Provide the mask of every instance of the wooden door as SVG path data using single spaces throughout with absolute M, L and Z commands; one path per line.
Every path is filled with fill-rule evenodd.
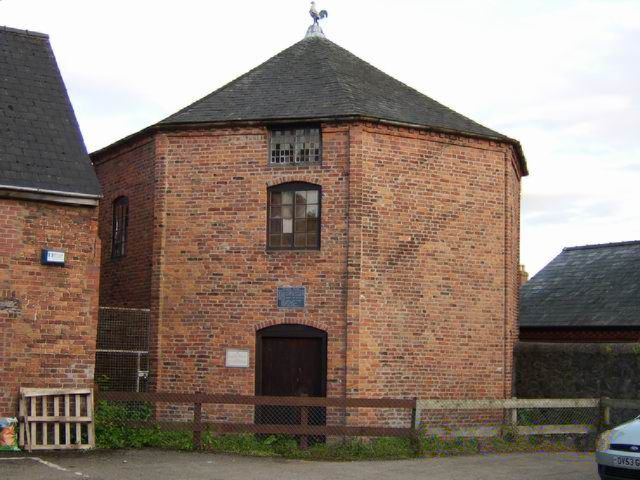
M 314 328 L 300 325 L 279 325 L 258 331 L 256 354 L 256 391 L 257 395 L 276 396 L 326 396 L 326 333 Z M 264 406 L 256 409 L 256 422 L 262 424 L 299 424 L 301 420 L 300 408 L 283 406 Z M 314 425 L 324 425 L 326 418 L 326 409 L 319 407 L 309 408 L 308 423 Z
M 268 337 L 262 339 L 262 380 L 261 391 L 262 395 L 284 396 L 322 396 L 323 392 L 322 383 L 322 340 L 318 338 L 288 338 Z

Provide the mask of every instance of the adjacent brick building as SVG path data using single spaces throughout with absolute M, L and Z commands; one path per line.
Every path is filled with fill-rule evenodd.
M 100 188 L 87 153 L 62 79 L 46 35 L 0 27 L 0 186 L 0 372 L 2 377 L 0 393 L 0 416 L 16 415 L 18 387 L 85 387 L 93 384 L 98 295 L 100 244 L 98 238 L 98 204 Z
M 91 155 L 105 196 L 100 221 L 102 251 L 101 306 L 151 309 L 151 387 L 163 391 L 205 391 L 222 393 L 445 398 L 499 398 L 512 396 L 512 350 L 517 337 L 520 183 L 527 170 L 520 143 L 470 120 L 397 81 L 314 32 L 255 69 L 163 121 Z
M 604 342 L 640 342 L 640 241 L 613 243 L 567 247 L 529 281 L 522 286 L 520 310 L 520 340 L 527 342 L 570 342 L 581 343 Z

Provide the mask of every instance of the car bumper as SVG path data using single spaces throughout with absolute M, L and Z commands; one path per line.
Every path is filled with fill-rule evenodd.
M 623 480 L 636 479 L 640 480 L 640 453 L 622 452 L 609 450 L 596 453 L 596 460 L 598 464 L 598 472 L 602 480 Z M 625 459 L 624 463 L 620 463 L 619 459 Z

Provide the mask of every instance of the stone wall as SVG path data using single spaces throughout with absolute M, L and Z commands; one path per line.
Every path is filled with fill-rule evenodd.
M 534 343 L 520 342 L 516 349 L 516 396 L 523 398 L 597 398 L 605 396 L 612 398 L 625 398 L 636 399 L 640 398 L 640 349 L 637 345 L 629 344 L 575 343 Z
M 55 388 L 87 387 L 93 385 L 98 296 L 100 245 L 97 235 L 98 209 L 94 207 L 74 207 L 40 202 L 0 199 L 0 373 L 0 416 L 17 415 L 18 387 Z M 42 248 L 65 251 L 65 266 L 43 266 L 40 261 Z

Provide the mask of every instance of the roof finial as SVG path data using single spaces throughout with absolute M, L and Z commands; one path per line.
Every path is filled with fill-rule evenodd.
M 311 7 L 309 12 L 314 21 L 314 22 L 308 29 L 305 38 L 310 37 L 317 36 L 324 37 L 324 33 L 321 28 L 319 24 L 319 20 L 328 17 L 328 12 L 325 10 L 318 11 L 316 8 L 315 1 L 311 1 Z

